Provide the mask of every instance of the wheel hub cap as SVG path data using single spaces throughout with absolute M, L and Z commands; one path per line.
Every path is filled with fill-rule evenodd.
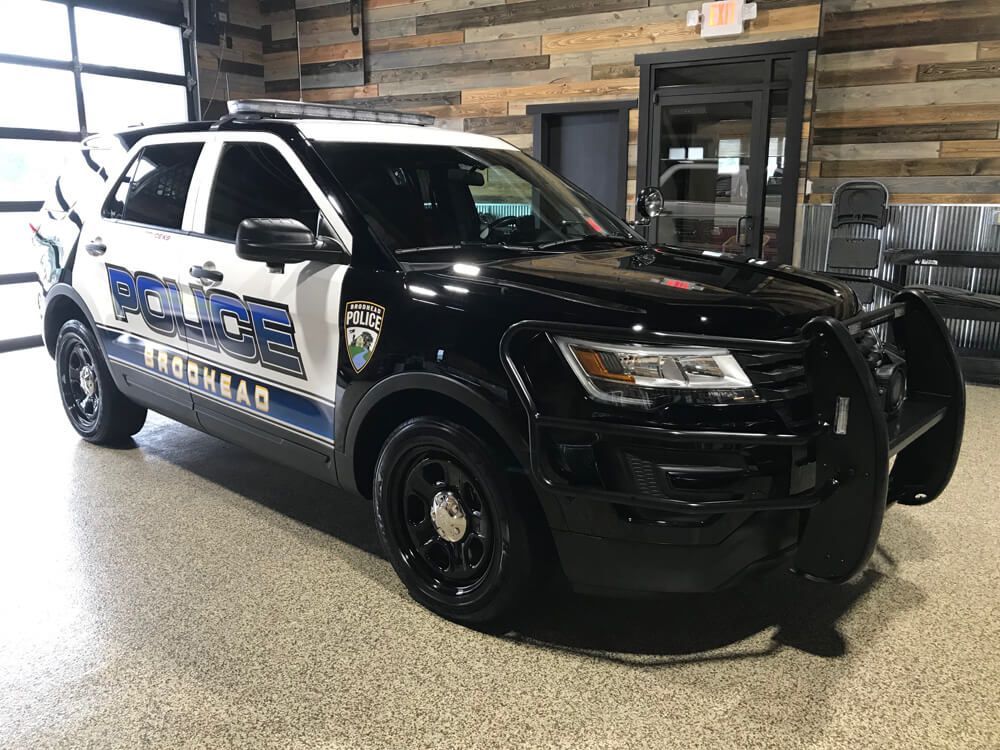
M 81 368 L 79 376 L 79 385 L 85 396 L 90 397 L 96 392 L 96 379 L 94 371 L 91 366 L 87 365 Z
M 434 495 L 430 511 L 430 517 L 437 534 L 443 539 L 449 542 L 459 542 L 464 536 L 467 529 L 467 518 L 459 497 L 451 491 L 441 491 Z

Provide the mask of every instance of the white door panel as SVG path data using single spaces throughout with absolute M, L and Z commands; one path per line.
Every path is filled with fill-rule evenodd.
M 170 360 L 169 353 L 184 351 L 176 310 L 183 292 L 183 285 L 179 283 L 177 259 L 190 249 L 193 239 L 187 234 L 136 225 L 116 220 L 95 219 L 84 225 L 74 267 L 74 284 L 94 318 L 109 357 L 120 364 L 149 369 L 162 376 L 169 377 L 179 364 Z M 103 254 L 94 255 L 85 248 L 89 244 L 99 244 L 106 248 Z M 150 355 L 147 344 L 152 344 L 155 352 L 164 352 L 163 356 L 155 355 L 152 368 L 147 365 Z M 178 384 L 183 388 L 183 377 Z
M 333 421 L 339 341 L 337 320 L 342 282 L 348 266 L 308 262 L 287 265 L 283 273 L 270 273 L 264 264 L 238 259 L 232 243 L 199 236 L 190 265 L 211 266 L 222 276 L 220 281 L 206 288 L 194 277 L 183 280 L 185 317 L 190 320 L 200 319 L 204 310 L 209 315 L 211 335 L 207 343 L 188 339 L 192 378 L 190 384 L 194 392 L 210 400 L 204 408 L 244 414 L 332 446 L 334 442 Z

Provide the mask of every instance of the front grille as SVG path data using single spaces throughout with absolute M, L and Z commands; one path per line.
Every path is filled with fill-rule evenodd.
M 635 488 L 642 495 L 657 496 L 663 494 L 657 475 L 657 469 L 654 462 L 631 453 L 626 453 L 625 457 Z
M 806 376 L 803 354 L 799 352 L 775 352 L 771 353 L 741 352 L 736 355 L 739 363 L 755 387 L 761 398 L 768 401 L 775 400 L 791 400 L 807 395 L 809 391 Z
M 807 431 L 814 426 L 814 417 L 805 365 L 804 352 L 799 351 L 785 352 L 744 352 L 735 352 L 736 358 L 753 385 L 760 399 L 771 406 L 786 430 L 793 432 Z

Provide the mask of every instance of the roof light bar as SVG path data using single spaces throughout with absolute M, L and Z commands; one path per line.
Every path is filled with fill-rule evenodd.
M 336 105 L 267 99 L 241 99 L 228 101 L 228 110 L 231 116 L 252 115 L 280 118 L 328 119 L 418 125 L 425 126 L 434 124 L 435 120 L 433 116 L 411 113 L 358 108 Z

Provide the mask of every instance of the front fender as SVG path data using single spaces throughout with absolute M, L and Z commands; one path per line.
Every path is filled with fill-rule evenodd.
M 527 467 L 529 458 L 526 440 L 513 415 L 503 410 L 495 400 L 468 384 L 442 374 L 423 372 L 406 372 L 393 375 L 375 384 L 352 406 L 337 406 L 336 426 L 338 461 L 338 474 L 345 486 L 356 488 L 353 461 L 358 445 L 359 436 L 369 415 L 388 398 L 400 393 L 410 392 L 416 400 L 423 394 L 431 394 L 449 399 L 474 414 L 495 431 L 518 461 Z

